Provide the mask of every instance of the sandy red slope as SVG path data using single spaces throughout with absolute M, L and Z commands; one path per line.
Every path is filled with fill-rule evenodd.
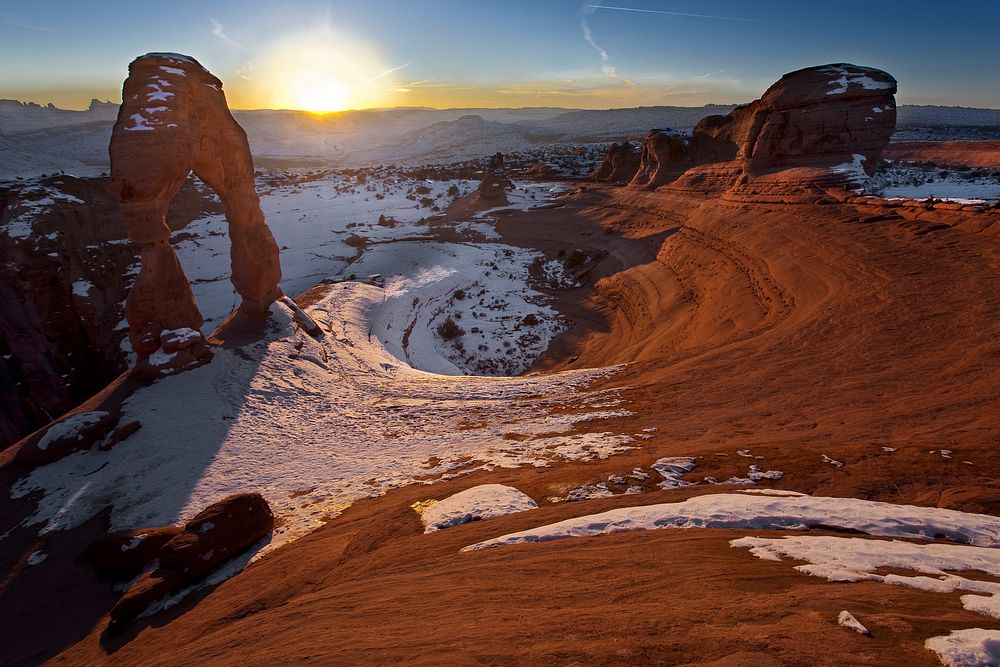
M 563 337 L 540 369 L 634 362 L 607 382 L 622 388 L 633 415 L 600 424 L 600 430 L 660 429 L 640 450 L 597 463 L 481 474 L 431 487 L 407 488 L 356 506 L 307 538 L 281 549 L 209 593 L 113 638 L 102 637 L 107 618 L 94 613 L 92 629 L 55 659 L 63 664 L 241 664 L 468 663 L 936 664 L 923 639 L 963 627 L 1000 627 L 1000 622 L 962 610 L 957 594 L 933 594 L 874 584 L 837 585 L 796 573 L 789 563 L 765 563 L 727 544 L 747 531 L 671 531 L 592 538 L 464 554 L 458 548 L 490 536 L 615 506 L 680 500 L 708 486 L 559 505 L 425 536 L 409 504 L 491 480 L 513 484 L 538 500 L 669 455 L 705 455 L 697 476 L 745 474 L 747 463 L 735 450 L 749 448 L 770 468 L 786 471 L 780 486 L 801 491 L 1000 513 L 1000 416 L 1000 259 L 996 213 L 900 211 L 884 217 L 846 205 L 749 204 L 591 186 L 560 208 L 508 216 L 499 226 L 508 240 L 549 250 L 586 246 L 609 248 L 610 256 L 594 270 L 597 288 L 563 295 L 565 308 L 587 325 Z M 834 623 L 840 609 L 851 609 L 875 633 L 871 639 L 849 633 Z M 77 583 L 60 583 L 66 600 L 98 587 L 83 573 Z M 822 453 L 846 463 L 839 470 L 821 462 Z M 36 594 L 57 594 L 54 586 L 38 581 Z M 950 461 L 935 453 L 941 447 L 955 451 Z M 16 659 L 28 656 L 22 640 Z

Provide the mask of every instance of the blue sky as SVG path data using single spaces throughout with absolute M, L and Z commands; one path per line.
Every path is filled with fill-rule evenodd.
M 243 1 L 145 3 L 108 1 L 97 3 L 5 0 L 0 7 L 0 96 L 80 108 L 92 98 L 117 99 L 129 60 L 147 51 L 175 51 L 193 55 L 224 81 L 232 106 L 246 108 L 329 104 L 340 106 L 551 106 L 597 108 L 659 104 L 693 105 L 750 101 L 787 70 L 831 62 L 850 62 L 884 68 L 900 81 L 899 102 L 1000 107 L 1000 54 L 996 34 L 1000 20 L 1000 1 L 970 0 L 953 2 L 844 0 L 832 3 L 779 1 L 739 2 L 732 0 L 604 0 L 598 9 L 589 1 L 548 0 L 491 2 L 484 0 L 247 2 Z M 309 98 L 302 87 L 337 89 L 318 100 Z

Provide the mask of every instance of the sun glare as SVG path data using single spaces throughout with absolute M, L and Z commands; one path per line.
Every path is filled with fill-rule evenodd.
M 339 111 L 349 108 L 347 88 L 343 83 L 321 72 L 315 73 L 307 72 L 297 78 L 292 90 L 294 98 L 290 104 L 295 108 L 316 113 L 327 113 Z
M 255 66 L 253 72 L 254 82 L 267 89 L 260 91 L 269 98 L 268 105 L 274 108 L 298 109 L 321 114 L 356 108 L 367 108 L 385 103 L 387 90 L 396 84 L 384 75 L 388 68 L 373 48 L 360 40 L 323 30 L 311 33 L 289 36 L 272 46 Z

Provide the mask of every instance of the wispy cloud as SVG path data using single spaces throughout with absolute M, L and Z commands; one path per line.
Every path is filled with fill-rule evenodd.
M 377 75 L 368 79 L 369 84 L 370 83 L 382 78 L 392 73 L 403 69 L 408 67 L 412 63 L 408 63 L 395 67 L 389 68 Z
M 598 9 L 630 12 L 656 14 L 684 17 L 707 19 L 733 21 L 759 23 L 766 23 L 766 21 L 751 18 L 707 15 L 660 10 L 624 7 L 616 6 L 610 6 L 599 4 L 587 5 L 586 8 L 589 9 L 591 14 Z
M 709 77 L 724 73 L 725 71 L 724 69 L 720 69 L 715 71 L 710 72 L 697 76 L 691 78 L 704 79 L 708 79 Z
M 408 83 L 400 87 L 396 87 L 387 89 L 392 92 L 403 93 L 412 93 L 414 88 L 430 83 L 435 80 L 431 79 L 425 79 Z
M 588 17 L 594 13 L 597 9 L 602 7 L 599 3 L 595 5 L 585 5 L 581 10 L 580 19 L 580 23 L 584 38 L 587 42 L 600 56 L 602 65 L 601 68 L 605 76 L 614 77 L 618 77 L 616 67 L 612 65 L 609 54 L 595 40 L 588 21 Z
M 214 18 L 209 18 L 212 26 L 211 33 L 224 42 L 234 47 L 245 51 L 249 51 L 249 49 L 231 39 L 225 32 L 225 25 Z
M 52 33 L 57 32 L 52 29 L 32 22 L 23 18 L 5 11 L 0 11 L 0 23 L 13 27 L 38 32 Z

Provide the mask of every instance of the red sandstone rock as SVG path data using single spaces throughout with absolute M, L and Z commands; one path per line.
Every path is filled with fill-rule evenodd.
M 621 144 L 613 143 L 608 149 L 600 165 L 591 176 L 596 180 L 607 181 L 613 183 L 629 183 L 635 176 L 640 166 L 640 152 L 631 142 L 626 141 Z
M 217 565 L 248 547 L 273 529 L 274 519 L 268 504 L 258 493 L 248 493 L 231 496 L 210 506 L 198 514 L 185 525 L 184 532 L 170 540 L 161 550 L 159 555 L 161 567 L 182 570 L 190 581 L 203 576 Z
M 890 75 L 879 70 L 847 64 L 832 64 L 800 70 L 785 75 L 765 92 L 761 99 L 736 109 L 726 116 L 710 116 L 700 121 L 688 139 L 668 131 L 652 130 L 644 143 L 639 171 L 630 184 L 635 187 L 655 187 L 672 181 L 691 166 L 733 161 L 742 166 L 742 176 L 732 184 L 753 191 L 752 183 L 789 182 L 827 187 L 848 183 L 866 173 L 871 175 L 895 127 L 896 113 L 894 97 L 896 82 Z
M 506 173 L 503 156 L 499 151 L 491 157 L 489 164 L 484 173 L 478 192 L 479 198 L 491 205 L 500 205 L 507 204 L 506 189 L 512 185 Z
M 110 611 L 112 627 L 118 626 L 133 619 L 145 610 L 149 605 L 181 587 L 184 582 L 184 574 L 177 570 L 168 570 L 158 569 L 142 575 L 118 601 Z
M 92 545 L 90 553 L 96 564 L 103 569 L 121 573 L 137 566 L 141 569 L 155 558 L 160 562 L 157 568 L 142 575 L 129 589 L 111 611 L 112 628 L 118 626 L 136 617 L 154 602 L 203 577 L 220 564 L 242 551 L 270 532 L 274 526 L 274 518 L 267 503 L 259 493 L 246 493 L 231 496 L 211 505 L 186 523 L 183 529 L 172 527 L 145 529 L 114 534 Z M 128 551 L 142 549 L 140 553 L 131 556 Z
M 15 456 L 15 460 L 28 463 L 44 464 L 60 459 L 72 453 L 90 448 L 96 443 L 104 439 L 115 426 L 119 416 L 107 411 L 98 410 L 73 413 L 53 422 L 45 431 L 41 431 L 18 450 Z
M 106 574 L 122 578 L 131 578 L 156 559 L 160 550 L 168 541 L 182 532 L 182 528 L 175 526 L 129 530 L 112 533 L 101 539 L 94 542 L 88 549 L 88 557 L 98 570 Z
M 277 246 L 265 222 L 254 187 L 253 166 L 246 135 L 230 114 L 220 81 L 191 57 L 174 54 L 148 54 L 132 61 L 123 89 L 123 101 L 113 132 L 110 147 L 113 187 L 126 217 L 130 236 L 141 249 L 142 269 L 129 295 L 126 311 L 135 350 L 144 361 L 156 350 L 154 338 L 162 331 L 188 329 L 197 331 L 203 323 L 186 276 L 168 241 L 170 231 L 164 219 L 169 203 L 192 170 L 219 195 L 224 205 L 231 238 L 232 282 L 242 298 L 241 310 L 256 318 L 265 316 L 269 306 L 279 295 L 280 271 Z

